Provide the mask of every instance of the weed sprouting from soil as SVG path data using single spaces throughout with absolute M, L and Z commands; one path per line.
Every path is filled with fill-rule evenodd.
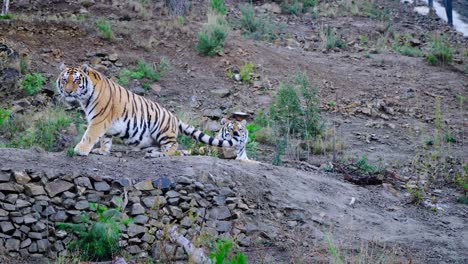
M 322 27 L 320 35 L 322 40 L 322 46 L 323 48 L 328 50 L 338 48 L 344 48 L 345 44 L 341 39 L 341 35 L 337 33 L 335 29 L 328 25 L 326 25 Z
M 427 54 L 426 58 L 429 64 L 434 65 L 446 65 L 451 63 L 453 59 L 453 49 L 452 49 L 447 41 L 445 36 L 437 36 L 433 37 L 430 43 L 430 50 L 429 54 Z
M 228 35 L 229 29 L 227 22 L 224 17 L 214 13 L 210 13 L 208 16 L 208 22 L 204 24 L 201 31 L 197 34 L 198 42 L 195 47 L 198 53 L 202 55 L 214 56 L 218 53 L 222 52 L 225 41 Z
M 92 203 L 91 202 L 90 207 L 95 210 L 97 215 L 95 219 L 93 219 L 86 215 L 82 215 L 82 223 L 78 224 L 64 223 L 58 223 L 57 225 L 58 229 L 77 232 L 79 236 L 79 239 L 71 242 L 68 246 L 70 250 L 78 250 L 81 259 L 87 261 L 96 261 L 111 260 L 117 253 L 119 249 L 119 245 L 118 244 L 121 234 L 119 226 L 121 224 L 126 225 L 131 222 L 131 219 L 123 219 L 118 209 L 109 209 L 105 206 Z
M 44 84 L 45 80 L 45 78 L 39 73 L 34 73 L 32 74 L 26 74 L 21 84 L 22 89 L 30 96 L 34 95 L 41 90 Z
M 283 33 L 282 25 L 277 25 L 272 22 L 265 16 L 258 16 L 255 14 L 255 10 L 252 4 L 240 4 L 239 7 L 241 14 L 241 18 L 239 22 L 240 26 L 244 29 L 243 34 L 246 37 L 258 40 L 273 40 L 277 39 L 279 34 Z
M 104 18 L 102 18 L 98 20 L 97 19 L 96 24 L 100 37 L 107 40 L 112 40 L 114 37 L 110 22 L 106 19 Z
M 133 79 L 151 81 L 158 81 L 162 77 L 167 74 L 170 68 L 170 65 L 167 59 L 161 58 L 159 65 L 150 64 L 144 60 L 139 60 L 137 66 L 131 70 L 127 69 L 123 69 L 120 73 L 118 79 L 118 83 L 124 86 L 128 86 L 129 82 Z M 149 88 L 149 85 L 146 87 Z
M 225 4 L 225 0 L 210 0 L 210 6 L 211 10 L 212 10 L 220 14 L 221 15 L 226 15 L 228 9 L 227 8 Z
M 251 83 L 254 72 L 254 64 L 252 63 L 246 63 L 240 67 L 240 75 L 242 82 L 247 83 Z

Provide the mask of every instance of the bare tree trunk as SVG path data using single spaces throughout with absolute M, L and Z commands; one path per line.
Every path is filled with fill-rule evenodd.
M 184 16 L 187 12 L 189 7 L 189 3 L 188 0 L 165 0 L 167 8 L 168 8 L 170 17 L 171 16 Z
M 1 13 L 2 16 L 7 14 L 9 11 L 10 0 L 3 0 L 2 12 Z

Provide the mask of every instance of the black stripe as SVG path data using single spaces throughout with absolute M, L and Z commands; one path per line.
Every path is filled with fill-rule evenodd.
M 205 135 L 203 132 L 201 132 L 198 137 L 198 141 L 201 142 L 203 142 L 202 139 Z
M 145 122 L 141 133 L 139 138 L 140 142 L 143 138 L 143 136 L 147 129 L 146 123 Z
M 219 140 L 218 145 L 218 147 L 222 147 L 224 142 L 224 140 Z
M 210 137 L 209 141 L 209 145 L 213 145 L 214 138 L 212 137 Z

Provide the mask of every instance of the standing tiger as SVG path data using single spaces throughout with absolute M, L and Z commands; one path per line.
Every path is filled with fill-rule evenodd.
M 148 149 L 147 157 L 158 157 L 175 154 L 178 145 L 176 139 L 179 131 L 203 143 L 220 147 L 236 146 L 239 141 L 239 132 L 235 132 L 230 140 L 221 140 L 209 136 L 181 121 L 173 114 L 158 104 L 131 92 L 106 77 L 102 74 L 86 65 L 79 67 L 66 67 L 62 64 L 60 74 L 56 82 L 59 93 L 67 101 L 78 101 L 85 113 L 88 124 L 88 127 L 81 140 L 74 149 L 77 155 L 87 156 L 90 152 L 103 155 L 109 155 L 113 136 L 122 138 L 126 144 L 135 146 L 135 150 Z M 100 140 L 100 148 L 91 149 Z
M 247 156 L 246 149 L 248 138 L 248 131 L 246 128 L 246 120 L 239 121 L 237 120 L 231 120 L 224 118 L 221 121 L 222 128 L 220 130 L 216 138 L 223 140 L 231 140 L 238 136 L 238 144 L 235 146 L 236 150 L 236 160 L 249 160 Z

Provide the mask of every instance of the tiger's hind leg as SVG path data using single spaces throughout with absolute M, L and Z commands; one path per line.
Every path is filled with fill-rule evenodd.
M 112 136 L 106 135 L 105 135 L 100 138 L 100 148 L 96 148 L 91 151 L 91 153 L 102 155 L 109 155 L 112 144 Z
M 178 143 L 176 142 L 169 142 L 164 145 L 161 146 L 159 152 L 157 148 L 151 149 L 145 156 L 145 158 L 156 158 L 161 157 L 170 156 L 174 155 L 177 149 L 178 145 Z

